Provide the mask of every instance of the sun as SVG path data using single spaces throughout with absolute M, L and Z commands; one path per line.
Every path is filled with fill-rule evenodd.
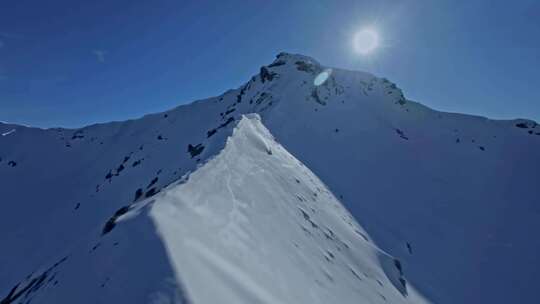
M 376 30 L 370 28 L 366 28 L 357 32 L 354 36 L 353 40 L 353 44 L 354 50 L 358 53 L 362 55 L 367 55 L 373 53 L 379 46 L 379 35 Z

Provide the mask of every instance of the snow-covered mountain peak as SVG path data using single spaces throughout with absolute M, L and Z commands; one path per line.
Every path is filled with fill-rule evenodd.
M 366 73 L 325 67 L 306 55 L 280 54 L 272 64 L 253 69 L 258 73 L 243 85 L 221 95 L 134 120 L 94 125 L 78 129 L 40 129 L 0 123 L 0 190 L 3 206 L 0 215 L 0 239 L 7 249 L 0 256 L 0 298 L 12 299 L 15 295 L 30 297 L 47 282 L 54 299 L 75 297 L 58 287 L 69 281 L 71 289 L 88 295 L 88 302 L 111 302 L 104 296 L 117 297 L 103 290 L 115 278 L 138 290 L 125 301 L 134 304 L 149 290 L 163 290 L 177 270 L 186 266 L 170 266 L 169 261 L 182 262 L 183 257 L 169 259 L 178 250 L 163 249 L 164 245 L 177 243 L 173 235 L 225 244 L 210 234 L 197 234 L 227 217 L 213 215 L 231 212 L 237 224 L 227 237 L 259 242 L 252 259 L 271 256 L 273 267 L 246 269 L 229 281 L 236 283 L 246 274 L 282 279 L 278 286 L 251 285 L 252 294 L 243 299 L 276 299 L 275 291 L 303 301 L 282 300 L 289 303 L 303 303 L 307 296 L 280 289 L 297 281 L 315 294 L 328 292 L 324 299 L 338 290 L 347 296 L 359 290 L 358 300 L 381 290 L 354 285 L 344 265 L 364 265 L 352 269 L 365 282 L 370 282 L 355 270 L 374 267 L 380 286 L 392 294 L 392 302 L 414 301 L 412 286 L 436 303 L 483 303 L 534 302 L 534 290 L 526 287 L 540 284 L 540 267 L 536 267 L 540 242 L 522 231 L 539 231 L 540 125 L 530 120 L 499 121 L 476 116 L 439 112 L 405 98 L 401 90 L 388 80 Z M 323 226 L 341 227 L 342 223 L 329 219 L 322 206 L 335 206 L 339 214 L 342 202 L 361 224 L 359 244 L 345 228 L 339 236 L 351 249 L 351 254 L 341 259 L 335 249 L 326 258 L 339 257 L 342 266 L 325 271 L 341 286 L 318 291 L 319 283 L 331 285 L 331 279 L 317 277 L 321 261 L 306 264 L 302 257 L 315 256 L 319 249 L 292 250 L 309 274 L 298 276 L 303 271 L 288 264 L 290 238 L 303 232 L 312 239 L 308 244 L 327 245 Z M 220 263 L 211 270 L 204 264 L 206 274 L 225 280 L 232 272 L 221 267 L 231 263 Z M 194 273 L 190 280 L 178 271 L 181 281 L 191 290 L 202 290 L 203 280 Z M 235 298 L 246 286 L 221 286 L 221 292 Z M 163 206 L 163 219 L 178 214 L 182 221 L 154 221 L 152 215 Z M 150 260 L 161 261 L 141 270 L 148 276 L 134 276 L 130 271 Z M 79 252 L 94 253 L 105 252 L 89 264 Z M 198 220 L 190 230 L 181 224 L 193 220 L 181 213 L 185 210 Z M 166 223 L 166 237 L 155 234 L 157 223 Z M 84 270 L 70 266 L 74 273 L 56 270 L 66 265 L 88 265 Z M 124 217 L 139 205 L 142 216 Z M 320 199 L 314 211 L 310 208 L 315 192 Z M 248 213 L 249 206 L 256 206 L 265 212 Z M 301 193 L 303 199 L 275 194 Z M 386 301 L 378 295 L 368 298 L 374 303 Z M 297 231 L 299 221 L 312 233 Z M 399 287 L 406 276 L 407 295 Z M 229 258 L 215 253 L 209 261 Z M 182 294 L 183 287 L 174 285 L 175 295 Z M 275 236 L 280 242 L 263 242 Z M 189 287 L 189 280 L 202 286 Z M 275 275 L 282 271 L 291 277 Z

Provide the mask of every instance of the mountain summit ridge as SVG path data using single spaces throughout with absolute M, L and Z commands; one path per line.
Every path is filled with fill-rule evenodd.
M 341 68 L 324 66 L 314 58 L 310 56 L 302 54 L 286 52 L 279 52 L 270 64 L 261 66 L 258 74 L 252 76 L 250 80 L 239 87 L 235 89 L 230 89 L 220 95 L 213 97 L 194 100 L 190 103 L 180 105 L 170 110 L 147 114 L 141 117 L 115 121 L 91 124 L 86 126 L 71 128 L 56 127 L 44 128 L 39 128 L 28 125 L 17 124 L 0 121 L 0 126 L 2 126 L 2 130 L 19 127 L 26 128 L 33 128 L 47 130 L 53 129 L 72 130 L 83 129 L 101 125 L 122 123 L 135 120 L 154 115 L 162 115 L 181 107 L 189 106 L 194 103 L 205 102 L 217 98 L 221 99 L 225 96 L 241 93 L 243 88 L 249 87 L 250 83 L 256 80 L 263 81 L 267 81 L 267 77 L 272 77 L 272 73 L 279 77 L 286 73 L 295 72 L 303 72 L 311 75 L 314 80 L 317 75 L 324 71 L 329 71 L 330 76 L 334 70 L 339 73 L 351 75 L 356 75 L 362 85 L 373 88 L 374 84 L 372 83 L 368 86 L 367 82 L 360 80 L 365 79 L 386 84 L 388 89 L 392 89 L 400 96 L 402 100 L 397 102 L 403 103 L 407 102 L 420 105 L 424 108 L 444 114 L 451 114 L 472 116 L 495 121 L 509 121 L 517 123 L 522 122 L 538 124 L 535 120 L 525 118 L 505 119 L 493 119 L 482 116 L 438 111 L 430 108 L 417 102 L 407 99 L 404 95 L 403 91 L 394 83 L 383 77 L 379 77 L 365 71 L 351 70 Z M 288 70 L 283 70 L 280 66 L 287 66 Z

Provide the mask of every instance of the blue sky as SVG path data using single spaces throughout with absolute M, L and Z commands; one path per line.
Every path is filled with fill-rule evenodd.
M 75 127 L 97 122 L 135 118 L 146 113 L 165 110 L 180 104 L 219 94 L 230 88 L 238 87 L 256 73 L 261 65 L 269 64 L 277 53 L 284 51 L 306 54 L 329 66 L 368 71 L 395 81 L 407 97 L 439 110 L 474 114 L 496 118 L 529 118 L 540 121 L 540 2 L 531 0 L 499 1 L 390 0 L 366 1 L 129 1 L 121 0 L 67 1 L 7 0 L 0 2 L 0 120 L 43 127 Z M 368 57 L 355 54 L 351 45 L 352 35 L 363 26 L 373 26 L 380 34 L 383 46 Z

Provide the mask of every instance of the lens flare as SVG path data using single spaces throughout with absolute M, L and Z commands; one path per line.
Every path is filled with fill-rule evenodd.
M 327 69 L 325 70 L 319 74 L 318 74 L 314 80 L 314 84 L 315 86 L 319 86 L 325 83 L 331 74 L 332 70 L 331 69 Z

